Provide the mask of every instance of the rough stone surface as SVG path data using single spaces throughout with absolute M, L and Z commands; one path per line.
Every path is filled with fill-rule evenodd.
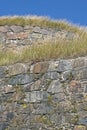
M 78 57 L 80 58 L 66 60 L 60 59 L 53 60 L 49 61 L 44 61 L 33 63 L 18 63 L 6 66 L 0 66 L 0 130 L 87 130 L 87 57 Z M 14 25 L 11 26 L 0 26 L 0 43 L 6 46 L 10 46 L 10 45 L 19 47 L 19 49 L 22 44 L 22 46 L 31 45 L 35 43 L 49 39 L 54 41 L 56 38 L 63 39 L 72 40 L 78 37 L 75 33 L 57 29 L 46 28 L 42 28 L 38 26 L 34 27 L 26 26 L 23 27 Z
M 33 67 L 33 72 L 31 73 L 45 73 L 46 72 L 48 67 L 48 63 L 47 63 L 39 62 L 41 63 L 36 63 Z
M 87 80 L 86 69 L 87 57 L 79 59 L 81 58 L 67 60 L 62 60 L 43 62 L 39 62 L 31 64 L 32 63 L 17 63 L 12 65 L 4 66 L 0 66 L 0 130 L 24 130 L 28 129 L 33 130 L 58 130 L 62 129 L 69 130 L 86 130 L 87 128 Z M 84 58 L 84 62 L 83 64 L 83 60 Z
M 5 44 L 5 45 L 9 44 L 10 46 L 13 42 L 13 44 L 15 43 L 16 45 L 23 46 L 21 45 L 25 46 L 33 44 L 37 43 L 35 42 L 41 43 L 39 42 L 43 43 L 48 40 L 52 42 L 53 41 L 57 40 L 58 39 L 64 39 L 71 40 L 78 39 L 79 35 L 78 37 L 77 34 L 72 32 L 69 32 L 65 30 L 56 29 L 54 28 L 55 29 L 50 28 L 46 28 L 37 26 L 34 27 L 34 26 L 25 25 L 23 28 L 23 26 L 13 25 L 9 26 L 5 25 L 6 26 L 0 26 L 0 42 Z
M 22 30 L 24 29 L 20 26 L 12 25 L 10 28 L 12 31 L 16 33 L 24 31 Z
M 9 31 L 9 27 L 7 26 L 0 26 L 0 32 L 5 33 Z
M 5 43 L 5 40 L 6 38 L 4 33 L 0 32 L 0 43 Z
M 15 75 L 28 72 L 28 65 L 22 64 L 23 63 L 19 63 L 12 65 L 8 67 L 8 74 L 11 75 Z
M 19 74 L 21 75 L 13 76 L 12 76 L 8 82 L 9 82 L 9 84 L 13 85 L 20 84 L 18 85 L 22 84 L 26 84 L 32 82 L 34 79 L 33 74 Z
M 62 85 L 59 80 L 56 80 L 52 81 L 47 91 L 50 93 L 54 94 L 57 93 L 62 93 L 63 92 Z
M 85 57 L 80 59 L 80 58 L 68 60 L 62 60 L 43 62 L 39 62 L 31 64 L 32 63 L 18 63 L 11 65 L 5 66 L 1 66 L 0 69 L 0 130 L 29 130 L 58 130 L 62 129 L 69 130 L 86 130 L 87 128 L 87 85 L 86 66 L 87 58 Z M 84 58 L 84 63 L 83 65 L 83 60 Z

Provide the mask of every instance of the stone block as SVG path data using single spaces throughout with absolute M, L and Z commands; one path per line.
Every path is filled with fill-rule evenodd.
M 35 27 L 34 27 L 32 31 L 36 33 L 40 33 L 41 29 L 41 28 L 37 26 Z
M 25 97 L 24 101 L 27 102 L 33 102 L 31 103 L 36 102 L 46 101 L 48 96 L 50 95 L 46 92 L 44 91 L 33 91 L 31 92 L 27 92 L 25 93 Z
M 27 84 L 33 82 L 34 78 L 33 74 L 19 74 L 21 75 L 12 76 L 8 81 L 9 84 L 14 85 L 22 85 Z
M 7 74 L 8 68 L 5 66 L 1 66 L 0 69 L 0 79 L 3 78 L 5 78 L 6 74 Z
M 7 35 L 7 40 L 17 40 L 18 39 L 19 40 L 28 39 L 28 33 L 25 32 L 15 33 L 8 32 Z
M 87 116 L 79 120 L 79 124 L 81 124 L 87 126 Z
M 53 71 L 54 72 L 50 71 L 49 73 L 49 70 L 46 74 L 45 72 L 44 79 L 57 80 L 59 78 L 59 74 L 57 72 Z
M 45 102 L 38 104 L 37 103 L 37 108 L 36 108 L 31 112 L 36 115 L 37 113 L 37 115 L 50 114 L 53 110 L 53 106 L 48 104 L 49 103 L 43 103 Z M 35 105 L 34 104 L 34 106 L 35 106 Z
M 78 58 L 74 59 L 73 60 L 72 64 L 73 68 L 79 68 L 85 66 L 85 58 L 83 56 L 82 58 Z
M 59 71 L 57 72 L 62 72 L 70 70 L 72 70 L 72 60 L 60 60 L 58 66 L 57 70 Z
M 73 80 L 69 83 L 69 91 L 74 93 L 78 93 L 82 91 L 81 88 L 81 83 L 79 81 Z
M 35 38 L 36 39 L 42 39 L 42 34 L 38 33 L 32 33 L 31 37 Z
M 0 32 L 5 33 L 9 31 L 9 27 L 7 26 L 0 26 Z
M 87 68 L 83 67 L 78 69 L 77 69 L 73 71 L 74 73 L 75 79 L 80 80 L 87 79 Z
M 5 43 L 6 38 L 5 34 L 0 32 L 0 43 Z
M 47 92 L 54 94 L 57 93 L 63 93 L 63 89 L 62 85 L 59 80 L 53 80 L 49 86 L 47 90 Z
M 32 66 L 34 68 L 30 71 L 33 73 L 38 73 L 36 74 L 41 73 L 42 73 L 42 74 L 46 72 L 48 68 L 48 66 L 49 64 L 45 62 L 39 62 L 37 63 Z
M 10 27 L 11 31 L 16 32 L 14 33 L 23 32 L 23 27 L 21 26 L 13 25 L 11 26 Z
M 16 64 L 8 66 L 8 75 L 11 75 L 9 76 L 14 75 L 15 75 L 23 73 L 27 73 L 28 69 L 28 66 L 22 63 L 16 63 Z
M 50 61 L 49 64 L 48 72 L 49 70 L 49 72 L 52 71 L 57 71 L 58 65 L 59 65 L 59 61 Z

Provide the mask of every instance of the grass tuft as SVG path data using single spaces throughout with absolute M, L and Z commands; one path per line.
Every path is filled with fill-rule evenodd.
M 47 17 L 35 16 L 3 16 L 5 17 L 0 17 L 0 26 L 7 25 L 11 26 L 12 25 L 18 25 L 23 26 L 27 25 L 34 26 L 38 26 L 48 28 L 52 28 L 61 29 L 74 32 L 78 32 L 82 30 L 78 27 L 72 24 L 71 24 L 65 20 L 51 20 L 51 19 Z
M 12 17 L 8 16 L 9 17 L 1 17 L 0 20 L 0 26 L 5 25 L 10 25 L 8 26 L 15 25 L 19 25 L 23 26 L 28 25 L 33 26 L 37 26 L 49 28 L 53 28 L 65 30 L 79 34 L 79 38 L 77 39 L 72 40 L 68 41 L 64 39 L 58 40 L 57 38 L 55 41 L 51 41 L 50 39 L 44 41 L 44 44 L 43 42 L 35 44 L 31 45 L 33 46 L 28 46 L 24 48 L 24 49 L 20 47 L 20 49 L 16 48 L 18 49 L 18 53 L 14 52 L 14 49 L 8 49 L 4 51 L 3 50 L 3 45 L 0 45 L 0 65 L 15 64 L 13 63 L 19 62 L 32 61 L 30 60 L 34 61 L 38 61 L 54 59 L 61 58 L 69 58 L 74 57 L 83 56 L 87 55 L 87 33 L 84 28 L 79 27 L 68 23 L 69 22 L 63 21 L 58 21 L 50 20 L 49 18 L 33 16 L 34 17 L 25 16 L 27 17 L 17 16 Z
M 8 50 L 4 52 L 5 51 L 0 51 L 0 65 L 4 65 L 11 64 L 18 62 L 36 61 L 41 61 L 53 59 L 62 58 L 72 58 L 80 56 L 84 56 L 87 55 L 87 35 L 86 35 L 83 37 L 79 39 L 81 40 L 67 41 L 63 40 L 59 41 L 49 42 L 48 41 L 43 44 L 42 42 L 42 44 L 38 44 L 37 46 L 37 44 L 30 46 L 26 47 L 23 49 L 20 48 L 16 54 L 14 51 L 10 50 Z

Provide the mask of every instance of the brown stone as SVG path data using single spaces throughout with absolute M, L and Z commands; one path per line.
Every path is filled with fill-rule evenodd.
M 7 33 L 9 28 L 6 26 L 0 26 L 0 32 L 6 33 L 6 31 Z
M 79 81 L 73 80 L 72 80 L 69 85 L 69 91 L 74 92 L 80 92 L 81 90 L 81 83 Z
M 4 91 L 5 89 L 5 93 L 15 92 L 13 91 L 15 91 L 12 85 L 7 85 L 6 87 L 5 85 Z
M 73 80 L 70 82 L 70 86 L 75 87 L 80 86 L 80 85 L 79 81 Z
M 48 67 L 48 63 L 40 62 L 41 63 L 37 63 L 34 65 L 33 72 L 34 73 L 45 73 L 47 71 Z
M 28 38 L 28 33 L 24 33 L 23 32 L 19 33 L 7 33 L 7 39 L 9 40 L 13 40 L 17 39 L 22 40 Z

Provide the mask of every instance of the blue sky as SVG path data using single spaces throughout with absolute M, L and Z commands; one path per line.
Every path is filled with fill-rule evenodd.
M 87 17 L 86 13 L 87 11 L 87 0 L 0 0 L 0 16 L 7 15 L 33 15 L 48 16 L 52 18 L 53 19 L 65 19 L 72 22 L 76 24 L 83 25 L 87 25 Z

